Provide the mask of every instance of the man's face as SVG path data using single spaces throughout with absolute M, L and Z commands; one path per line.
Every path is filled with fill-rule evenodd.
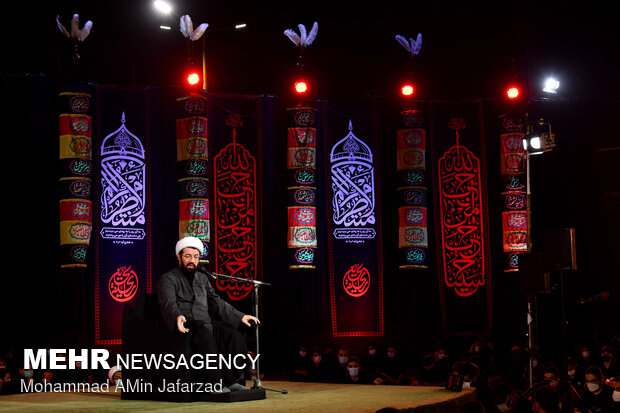
M 198 263 L 199 263 L 200 255 L 199 251 L 197 249 L 189 247 L 185 247 L 180 253 L 178 257 L 179 263 L 183 270 L 190 272 L 196 271 Z
M 549 372 L 545 372 L 544 375 L 544 380 L 548 381 L 550 386 L 553 388 L 555 388 L 558 382 L 558 378 L 555 375 L 555 374 Z

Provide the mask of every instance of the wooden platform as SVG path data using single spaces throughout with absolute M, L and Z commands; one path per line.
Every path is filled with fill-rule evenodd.
M 121 400 L 120 392 L 98 393 L 31 393 L 0 396 L 0 412 L 112 412 L 116 413 L 129 412 L 157 411 L 176 412 L 229 412 L 250 411 L 254 413 L 281 412 L 317 412 L 321 413 L 374 412 L 385 407 L 392 407 L 404 412 L 426 413 L 431 412 L 458 412 L 458 408 L 462 403 L 475 397 L 475 392 L 469 389 L 456 393 L 439 387 L 355 385 L 316 383 L 303 383 L 283 381 L 263 381 L 262 385 L 266 392 L 266 398 L 261 400 L 253 400 L 230 403 L 199 402 L 185 403 L 137 400 Z M 286 395 L 272 390 L 287 390 Z

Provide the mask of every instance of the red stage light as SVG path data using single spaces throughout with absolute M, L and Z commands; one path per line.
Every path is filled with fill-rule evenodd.
M 511 86 L 506 90 L 506 94 L 509 99 L 515 99 L 519 97 L 520 93 L 519 88 L 515 86 Z
M 404 96 L 413 96 L 415 93 L 415 87 L 414 85 L 410 83 L 405 83 L 401 88 L 401 94 Z
M 188 74 L 186 78 L 187 84 L 190 86 L 195 86 L 200 83 L 201 79 L 199 74 L 197 72 L 193 71 L 189 73 Z
M 303 94 L 307 92 L 308 90 L 308 86 L 307 82 L 303 80 L 300 80 L 296 82 L 295 83 L 294 87 L 297 94 Z

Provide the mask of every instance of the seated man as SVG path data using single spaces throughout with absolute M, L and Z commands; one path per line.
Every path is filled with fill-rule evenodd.
M 199 259 L 203 252 L 204 247 L 200 239 L 193 237 L 185 237 L 178 241 L 175 250 L 179 265 L 166 273 L 160 278 L 158 286 L 158 299 L 163 319 L 170 330 L 175 334 L 189 334 L 191 352 L 195 354 L 248 354 L 245 340 L 237 329 L 241 322 L 250 327 L 250 320 L 259 325 L 259 319 L 250 315 L 244 315 L 218 296 L 209 281 L 207 274 L 198 270 Z M 205 383 L 217 384 L 222 383 L 224 387 L 223 392 L 247 389 L 243 372 L 213 369 L 205 369 Z M 222 320 L 222 324 L 215 322 L 211 318 L 210 314 L 216 315 Z

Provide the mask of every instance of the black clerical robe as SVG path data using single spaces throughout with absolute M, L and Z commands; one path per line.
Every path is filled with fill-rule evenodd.
M 171 331 L 177 331 L 177 316 L 184 315 L 188 322 L 192 320 L 201 323 L 208 324 L 212 323 L 210 314 L 219 316 L 222 321 L 236 328 L 238 327 L 244 315 L 219 297 L 211 285 L 207 275 L 198 271 L 194 273 L 192 285 L 179 266 L 161 276 L 158 285 L 158 298 L 161 312 L 165 323 Z

